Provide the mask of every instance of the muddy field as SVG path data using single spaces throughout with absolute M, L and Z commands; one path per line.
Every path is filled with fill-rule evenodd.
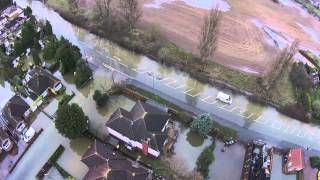
M 212 60 L 231 68 L 254 74 L 260 74 L 267 73 L 275 62 L 276 57 L 280 49 L 284 48 L 295 39 L 299 40 L 302 48 L 312 49 L 316 52 L 320 52 L 320 22 L 314 17 L 310 15 L 297 4 L 289 0 L 281 0 L 280 5 L 270 0 L 189 0 L 139 0 L 143 10 L 143 16 L 138 26 L 145 28 L 155 25 L 159 26 L 162 33 L 171 41 L 179 46 L 192 52 L 197 53 L 197 46 L 203 18 L 210 8 L 218 5 L 223 13 L 222 23 L 220 29 L 218 50 L 214 57 L 211 57 Z M 81 0 L 87 2 L 82 4 L 87 7 L 94 5 L 93 1 L 85 0 Z

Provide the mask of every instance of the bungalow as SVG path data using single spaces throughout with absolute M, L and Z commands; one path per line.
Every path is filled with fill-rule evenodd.
M 23 13 L 23 10 L 20 8 L 16 6 L 11 6 L 9 7 L 2 12 L 2 15 L 8 18 L 10 21 L 15 19 L 16 18 L 21 14 Z
M 119 153 L 115 152 L 99 141 L 95 140 L 94 142 L 83 156 L 81 160 L 89 169 L 89 170 L 83 179 L 86 180 L 147 180 L 151 179 L 151 175 L 149 170 L 141 166 L 137 163 L 130 161 L 125 157 Z
M 170 118 L 168 114 L 153 106 L 142 102 L 138 101 L 135 105 L 130 112 L 127 111 L 119 107 L 111 116 L 109 120 L 106 124 L 108 132 L 114 137 L 125 143 L 128 149 L 137 148 L 143 151 L 145 155 L 150 154 L 155 157 L 158 157 L 167 143 L 168 135 L 167 130 L 168 132 L 167 126 Z
M 296 148 L 294 149 L 290 149 L 288 153 L 285 155 L 285 159 L 284 168 L 285 173 L 290 174 L 299 172 L 299 171 L 303 170 L 304 166 L 304 157 L 303 152 L 301 148 Z
M 11 134 L 19 136 L 22 132 L 26 126 L 25 121 L 30 115 L 31 111 L 30 107 L 20 96 L 16 95 L 15 95 L 8 101 L 2 109 L 1 114 L 2 114 L 3 122 L 8 129 L 11 133 Z
M 27 88 L 28 91 L 40 97 L 45 97 L 49 94 L 51 93 L 55 94 L 58 91 L 63 87 L 61 81 L 55 77 L 48 71 L 37 66 L 28 72 L 23 81 L 23 83 Z

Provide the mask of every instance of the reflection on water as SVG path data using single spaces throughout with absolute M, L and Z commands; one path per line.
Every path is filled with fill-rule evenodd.
M 70 146 L 73 151 L 74 152 L 78 154 L 80 156 L 81 156 L 86 152 L 88 148 L 91 143 L 91 140 L 87 138 L 76 138 L 78 139 L 74 139 L 70 140 Z
M 204 139 L 201 137 L 192 132 L 190 132 L 190 128 L 186 128 L 186 129 L 181 125 L 179 125 L 179 129 L 182 126 L 180 130 L 180 132 L 176 142 L 174 145 L 174 153 L 173 158 L 172 156 L 173 161 L 180 161 L 184 162 L 185 169 L 188 171 L 192 171 L 196 166 L 196 162 L 198 157 L 201 153 L 205 147 L 209 146 L 212 142 L 211 138 Z
M 199 134 L 199 133 L 193 131 L 189 131 L 187 134 L 187 140 L 190 144 L 191 145 L 194 147 L 198 147 L 202 145 L 204 141 L 204 138 L 200 135 Z

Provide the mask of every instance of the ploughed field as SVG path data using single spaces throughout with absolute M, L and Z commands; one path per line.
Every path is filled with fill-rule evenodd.
M 320 52 L 320 22 L 314 16 L 310 15 L 295 2 L 288 0 L 280 0 L 280 3 L 275 3 L 271 0 L 173 0 L 139 0 L 143 11 L 143 15 L 139 23 L 140 28 L 147 28 L 155 25 L 159 26 L 160 30 L 170 41 L 187 50 L 197 53 L 198 40 L 204 16 L 210 8 L 218 6 L 223 12 L 223 16 L 220 29 L 218 50 L 214 57 L 210 57 L 211 60 L 234 69 L 253 74 L 262 74 L 266 73 L 271 69 L 280 49 L 291 43 L 295 39 L 300 41 L 301 47 L 306 48 L 310 48 L 316 52 Z M 81 0 L 81 5 L 87 7 L 94 7 L 94 1 L 88 0 Z

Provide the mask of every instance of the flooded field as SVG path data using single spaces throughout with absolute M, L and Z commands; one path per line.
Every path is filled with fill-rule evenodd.
M 169 3 L 167 4 L 174 3 L 184 3 L 190 6 L 203 9 L 207 9 L 208 10 L 212 8 L 218 7 L 219 9 L 220 10 L 226 12 L 224 11 L 229 11 L 231 7 L 230 6 L 225 0 L 151 0 L 151 2 L 147 4 L 146 4 L 143 6 L 154 8 L 161 8 L 163 4 Z

